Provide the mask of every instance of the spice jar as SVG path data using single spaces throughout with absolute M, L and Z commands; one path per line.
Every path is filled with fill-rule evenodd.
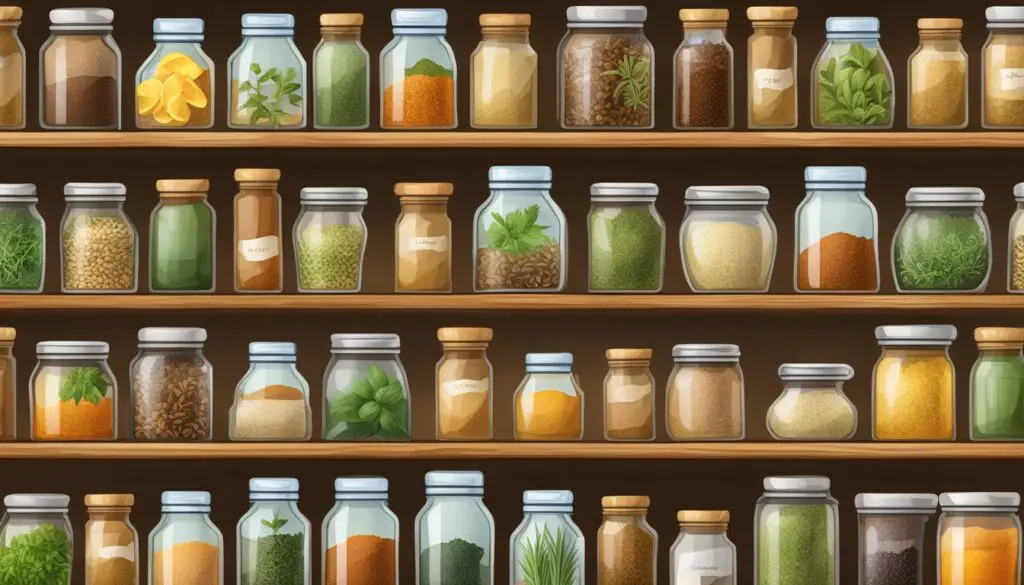
M 901 585 L 923 585 L 923 549 L 926 524 L 935 511 L 938 503 L 938 497 L 933 494 L 863 493 L 857 495 L 855 500 L 859 525 L 859 584 L 891 583 Z
M 843 392 L 843 384 L 854 376 L 853 368 L 845 364 L 814 364 L 786 363 L 779 367 L 778 374 L 784 385 L 783 393 L 770 405 L 767 415 L 767 429 L 776 440 L 812 440 L 827 441 L 852 439 L 857 429 L 857 409 Z
M 137 72 L 135 80 L 136 125 L 141 129 L 163 129 L 172 128 L 205 129 L 213 127 L 215 96 L 214 63 L 202 48 L 205 24 L 201 18 L 156 18 L 153 22 L 153 39 L 156 47 Z
M 478 18 L 482 29 L 482 39 L 472 55 L 471 86 L 471 126 L 475 128 L 496 129 L 528 129 L 537 127 L 538 90 L 537 71 L 537 55 L 530 44 L 530 32 L 531 16 L 527 14 L 483 14 Z
M 874 331 L 882 352 L 873 372 L 873 440 L 953 440 L 955 436 L 955 382 L 954 367 L 947 350 L 957 336 L 956 327 L 949 325 L 924 325 L 920 326 L 879 326 Z
M 645 518 L 651 501 L 648 496 L 604 496 L 601 501 L 603 521 L 598 532 L 597 555 L 598 585 L 654 585 L 656 581 L 656 567 L 658 535 Z
M 451 222 L 447 214 L 448 201 L 453 192 L 453 185 L 449 183 L 396 183 L 394 190 L 401 202 L 401 213 L 396 223 L 395 239 L 396 261 L 396 292 L 432 292 L 447 293 L 452 291 L 451 268 Z
M 223 570 L 223 536 L 210 519 L 211 505 L 211 496 L 209 492 L 186 491 L 164 491 L 161 497 L 162 519 L 149 535 L 149 585 L 200 585 L 224 585 Z
M 982 86 L 982 128 L 1011 129 L 1024 128 L 1024 6 L 992 6 L 985 9 L 990 33 L 983 49 Z
M 604 381 L 604 431 L 605 441 L 649 441 L 655 439 L 655 382 L 650 370 L 650 364 L 653 351 L 649 349 L 608 349 L 605 354 L 610 367 Z
M 552 183 L 552 168 L 545 166 L 497 166 L 489 168 L 490 196 L 476 211 L 474 222 L 474 263 L 476 271 L 474 292 L 558 292 L 564 289 L 566 282 L 568 250 L 565 215 L 550 195 Z
M 238 585 L 258 585 L 283 581 L 284 574 L 291 583 L 304 583 L 308 585 L 311 581 L 310 523 L 296 507 L 299 496 L 299 480 L 292 478 L 252 478 L 249 482 L 251 507 L 239 521 L 237 528 Z
M 85 546 L 85 585 L 139 585 L 138 534 L 128 518 L 136 498 L 130 494 L 93 494 L 84 496 L 89 518 L 85 528 L 86 533 Z
M 829 17 L 826 21 L 826 42 L 812 67 L 812 126 L 817 129 L 891 129 L 893 125 L 894 106 L 892 69 L 879 43 L 880 21 L 874 17 Z M 845 88 L 847 80 L 850 84 L 849 94 Z
M 672 353 L 674 365 L 667 384 L 666 427 L 669 437 L 675 440 L 742 440 L 745 435 L 745 397 L 743 372 L 739 365 L 740 347 L 729 344 L 681 344 L 673 347 Z
M 557 583 L 561 585 L 584 585 L 585 537 L 572 519 L 574 496 L 572 491 L 527 490 L 523 492 L 523 520 L 510 537 L 511 556 L 510 583 Z
M 363 14 L 320 14 L 321 40 L 313 53 L 314 115 L 314 128 L 319 129 L 335 129 L 356 130 L 369 127 L 370 106 L 369 102 L 370 82 L 370 67 L 369 54 L 361 42 L 361 35 L 364 18 Z
M 568 129 L 654 128 L 654 49 L 642 30 L 648 11 L 645 6 L 572 6 L 567 9 L 567 30 L 558 47 L 559 109 L 562 128 Z
M 680 533 L 670 550 L 670 582 L 675 585 L 735 585 L 737 569 L 736 548 L 727 534 L 730 515 L 729 511 L 699 510 L 681 510 L 676 514 L 680 527 Z
M 299 292 L 315 292 L 334 293 L 359 292 L 367 238 L 367 228 L 362 215 L 369 196 L 365 188 L 303 188 L 300 194 L 301 209 L 293 229 L 293 239 Z
M 680 231 L 680 245 L 683 267 L 687 282 L 693 292 L 742 293 L 766 293 L 770 285 L 777 247 L 776 227 L 767 210 L 769 191 L 761 186 L 696 186 L 688 188 L 685 195 L 686 211 Z
M 753 26 L 753 33 L 748 40 L 748 95 L 747 108 L 749 129 L 792 129 L 798 126 L 797 41 L 792 31 L 798 12 L 797 6 L 752 6 L 747 9 L 747 16 Z
M 42 292 L 45 275 L 46 258 L 45 223 L 36 206 L 38 199 L 36 186 L 32 184 L 0 184 L 0 236 L 3 240 L 6 253 L 0 256 L 0 291 L 6 294 L 15 293 L 37 293 Z M 2 83 L 4 60 L 0 57 L 0 83 Z M 2 106 L 0 106 L 0 116 L 2 116 Z M 0 15 L 4 9 L 0 7 Z
M 975 329 L 974 336 L 980 353 L 971 370 L 970 383 L 970 398 L 971 440 L 1024 440 L 1024 359 L 1021 352 L 1024 347 L 1024 328 L 980 327 Z
M 17 411 L 16 360 L 13 354 L 13 348 L 16 332 L 15 328 L 0 327 L 0 441 L 17 440 Z
M 126 196 L 126 187 L 119 183 L 68 183 L 63 187 L 67 205 L 62 220 L 62 242 L 61 253 L 62 275 L 62 293 L 135 293 L 138 286 L 138 233 L 123 207 Z
M 717 129 L 731 129 L 734 123 L 733 106 L 733 50 L 726 38 L 726 30 L 729 14 L 728 9 L 683 9 L 678 12 L 683 25 L 684 38 L 675 55 L 674 82 L 674 126 L 678 129 L 710 130 Z
M 452 50 L 445 37 L 448 17 L 445 9 L 395 9 L 390 12 L 394 38 L 382 51 L 380 59 L 381 67 L 381 129 L 451 129 L 457 127 L 456 61 Z
M 334 486 L 336 503 L 323 522 L 323 585 L 398 585 L 398 560 L 399 520 L 388 506 L 388 479 L 381 477 L 342 477 L 335 479 Z
M 409 440 L 411 436 L 411 413 L 409 381 L 400 357 L 400 337 L 394 334 L 333 334 L 331 338 L 331 359 L 324 375 L 324 439 L 344 441 L 359 440 Z
M 493 438 L 492 416 L 493 398 L 491 387 L 493 376 L 492 366 L 486 355 L 487 346 L 493 337 L 493 330 L 488 328 L 460 327 L 440 328 L 437 333 L 438 340 L 443 344 L 443 355 L 436 368 L 436 439 L 441 440 L 489 440 Z
M 1008 274 L 1007 278 L 1008 292 L 1013 293 L 1024 293 L 1024 183 L 1018 183 L 1013 190 L 1016 208 L 1009 222 L 1008 253 Z
M 426 474 L 426 503 L 416 516 L 415 525 L 416 574 L 415 581 L 421 585 L 447 585 L 454 583 L 489 585 L 494 583 L 494 553 L 495 545 L 494 520 L 483 501 L 484 477 L 480 471 L 433 471 Z
M 30 577 L 38 582 L 53 585 L 71 585 L 71 578 L 73 558 L 73 530 L 68 517 L 69 496 L 61 494 L 11 494 L 4 497 L 5 514 L 0 522 L 0 549 L 4 554 L 6 574 L 18 579 Z
M 963 20 L 956 18 L 923 18 L 918 20 L 920 44 L 910 58 L 908 68 L 908 127 L 919 129 L 965 129 L 968 122 L 968 57 L 961 43 Z
M 15 130 L 24 129 L 26 124 L 26 75 L 25 66 L 26 52 L 18 34 L 23 12 L 22 8 L 15 6 L 2 6 L 0 10 L 0 89 L 0 129 Z
M 109 354 L 109 345 L 104 342 L 80 341 L 43 341 L 36 345 L 37 362 L 29 383 L 30 410 L 32 414 L 32 439 L 42 441 L 101 441 L 117 439 L 117 383 L 107 361 Z
M 875 207 L 865 195 L 867 170 L 862 167 L 806 167 L 805 174 L 807 195 L 796 210 L 797 238 L 794 285 L 796 292 L 823 292 L 876 293 L 879 289 L 879 269 L 877 249 L 878 218 Z
M 956 492 L 940 494 L 939 501 L 942 511 L 938 523 L 938 583 L 942 585 L 962 584 L 967 585 L 998 584 L 1015 585 L 1021 581 L 1021 523 L 1017 513 L 1020 503 L 1020 494 L 1009 492 Z
M 140 329 L 138 335 L 138 353 L 131 363 L 132 393 L 135 410 L 133 422 L 133 435 L 136 440 L 159 441 L 202 441 L 212 439 L 212 367 L 202 352 L 208 334 L 204 328 L 149 327 Z
M 235 441 L 257 440 L 274 441 L 305 441 L 310 439 L 312 434 L 311 411 L 309 401 L 309 385 L 296 368 L 297 354 L 296 344 L 289 342 L 251 342 L 249 346 L 249 369 L 236 387 L 234 403 L 229 414 L 229 437 Z
M 216 239 L 216 213 L 208 201 L 209 181 L 205 179 L 186 179 L 182 180 L 158 180 L 155 185 L 160 195 L 158 204 L 152 213 L 150 221 L 150 248 L 149 267 L 151 292 L 213 292 L 215 287 L 216 261 L 215 249 Z
M 241 16 L 242 43 L 229 59 L 229 106 L 228 127 L 236 129 L 279 129 L 294 130 L 306 127 L 306 62 L 294 42 L 295 18 L 290 14 L 274 14 L 249 13 Z
M 283 288 L 283 263 L 281 255 L 282 222 L 281 217 L 281 198 L 277 190 L 281 174 L 280 169 L 236 169 L 233 176 L 239 184 L 239 193 L 234 197 L 235 292 L 281 292 Z
M 985 198 L 984 192 L 977 188 L 963 187 L 916 188 L 909 189 L 906 198 L 906 212 L 897 228 L 892 245 L 892 264 L 895 283 L 898 292 L 930 292 L 934 293 L 983 292 L 987 285 L 992 263 L 991 233 L 987 217 L 982 208 Z
M 591 206 L 588 224 L 589 248 L 589 292 L 660 292 L 663 284 L 666 234 L 664 221 L 654 205 L 659 191 L 657 185 L 650 183 L 598 183 L 591 186 Z
M 761 585 L 801 584 L 806 585 L 839 585 L 838 568 L 839 516 L 838 503 L 829 493 L 830 479 L 822 476 L 770 476 L 763 479 L 764 493 L 755 505 L 755 537 L 754 583 Z
M 577 377 L 572 371 L 573 357 L 572 353 L 527 353 L 526 358 L 526 375 L 514 393 L 515 421 L 514 440 L 552 441 L 581 440 L 583 436 L 584 397 Z

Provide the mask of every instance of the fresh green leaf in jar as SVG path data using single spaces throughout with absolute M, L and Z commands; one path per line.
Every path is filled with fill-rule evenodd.
M 404 387 L 400 380 L 390 375 L 376 364 L 371 364 L 365 377 L 355 381 L 331 402 L 328 409 L 328 428 L 325 433 L 325 440 L 354 440 L 367 439 L 376 436 L 387 439 L 410 439 L 407 427 L 407 400 Z
M 62 382 L 59 392 L 59 399 L 63 401 L 74 400 L 76 407 L 83 399 L 94 405 L 98 405 L 108 393 L 108 382 L 102 371 L 98 368 L 90 366 L 73 368 Z
M 252 63 L 249 70 L 257 77 L 238 84 L 238 94 L 249 93 L 239 110 L 250 110 L 249 126 L 255 126 L 265 120 L 274 128 L 280 128 L 290 114 L 284 110 L 284 102 L 297 107 L 302 103 L 302 97 L 299 93 L 302 87 L 300 83 L 293 82 L 297 75 L 296 68 L 289 68 L 284 73 L 275 66 L 265 70 L 258 63 Z
M 493 221 L 487 229 L 488 247 L 514 255 L 523 255 L 535 252 L 553 241 L 545 233 L 549 226 L 535 224 L 539 220 L 540 209 L 539 205 L 534 204 L 523 209 L 515 210 L 503 216 L 495 212 L 491 213 Z
M 359 411 L 359 415 L 362 421 L 367 422 L 372 422 L 378 420 L 381 414 L 381 406 L 375 401 L 371 400 L 363 404 Z
M 613 100 L 617 103 L 621 97 L 623 105 L 633 110 L 648 110 L 650 106 L 650 61 L 648 57 L 629 55 L 625 55 L 620 60 L 616 68 L 602 72 L 602 76 L 617 76 L 619 80 L 613 92 Z
M 260 523 L 271 530 L 273 534 L 277 534 L 280 530 L 288 521 L 288 519 L 280 517 L 280 515 L 276 512 L 271 520 L 261 520 Z
M 884 59 L 880 51 L 872 51 L 859 43 L 853 43 L 847 52 L 838 58 L 833 57 L 819 70 L 818 87 L 818 121 L 824 125 L 855 126 L 885 125 L 889 123 L 892 99 L 892 89 Z
M 376 391 L 374 399 L 375 401 L 383 406 L 391 406 L 396 404 L 403 398 L 403 390 L 401 384 L 395 381 L 386 386 Z
M 51 524 L 43 524 L 25 533 L 11 537 L 6 546 L 0 548 L 0 582 L 4 585 L 64 585 L 69 582 L 72 559 L 71 541 L 64 531 Z
M 534 538 L 525 542 L 520 541 L 519 546 L 522 555 L 516 559 L 523 574 L 525 585 L 573 585 L 577 579 L 577 570 L 579 563 L 579 555 L 574 541 L 566 531 L 560 527 L 552 534 L 549 528 L 546 524 L 542 530 L 535 526 Z
M 331 419 L 337 422 L 352 423 L 358 423 L 363 422 L 358 413 L 365 402 L 366 401 L 354 392 L 350 392 L 342 395 L 332 402 L 330 406 L 330 413 Z

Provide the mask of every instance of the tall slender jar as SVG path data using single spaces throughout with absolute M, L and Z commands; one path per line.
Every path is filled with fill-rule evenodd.
M 49 585 L 71 585 L 74 547 L 73 529 L 68 516 L 70 496 L 62 494 L 15 494 L 4 496 L 3 503 L 6 509 L 0 524 L 0 553 L 4 558 L 4 583 L 25 583 L 27 581 Z
M 37 344 L 38 361 L 29 383 L 29 392 L 32 427 L 32 439 L 38 441 L 111 441 L 117 439 L 118 402 L 117 383 L 108 363 L 109 346 L 106 342 L 84 341 L 44 341 Z
M 139 551 L 137 531 L 128 518 L 136 498 L 131 494 L 91 494 L 84 497 L 89 517 L 85 527 L 85 585 L 139 585 Z
M 5 294 L 42 292 L 45 278 L 46 258 L 46 225 L 37 208 L 38 196 L 36 185 L 28 183 L 0 184 L 0 234 L 14 254 L 5 256 L 0 265 L 0 291 Z M 3 60 L 0 60 L 0 81 L 2 81 Z
M 452 230 L 447 211 L 448 201 L 453 192 L 453 185 L 449 183 L 397 183 L 393 191 L 400 198 L 401 213 L 396 222 L 395 239 L 395 292 L 419 292 L 450 293 L 452 289 L 451 264 L 451 250 Z
M 159 202 L 151 214 L 150 229 L 149 287 L 151 292 L 213 292 L 215 286 L 216 264 L 216 213 L 208 201 L 209 181 L 205 179 L 189 179 L 177 180 L 169 179 L 156 181 L 156 187 L 160 195 Z
M 748 65 L 747 69 L 748 89 L 747 111 L 749 129 L 792 129 L 798 126 L 798 93 L 797 40 L 792 31 L 799 12 L 797 6 L 752 6 L 747 9 L 747 16 L 753 27 L 753 33 L 748 40 Z
M 892 129 L 894 114 L 893 72 L 880 43 L 880 20 L 874 17 L 829 17 L 826 21 L 826 42 L 812 67 L 811 124 L 816 129 L 840 129 L 883 130 Z
M 61 256 L 62 274 L 61 287 L 63 293 L 135 293 L 138 287 L 139 238 L 135 227 L 124 209 L 126 186 L 119 183 L 68 183 L 63 187 L 67 204 L 61 223 Z
M 253 293 L 282 292 L 283 287 L 281 196 L 277 190 L 282 171 L 275 169 L 235 169 L 234 178 L 239 184 L 239 193 L 234 197 L 235 287 L 236 292 Z
M 457 70 L 455 56 L 445 37 L 448 15 L 445 9 L 422 8 L 418 9 L 395 9 L 390 12 L 394 38 L 382 51 L 380 58 L 381 129 L 451 129 L 457 127 Z
M 675 585 L 736 585 L 737 564 L 736 559 L 736 548 L 727 534 L 730 517 L 729 511 L 707 510 L 681 510 L 676 514 L 680 527 L 680 533 L 670 550 L 670 584 Z
M 983 49 L 982 86 L 982 127 L 988 129 L 1024 129 L 1024 6 L 992 6 L 985 9 L 990 33 Z
M 398 565 L 399 519 L 388 506 L 389 484 L 385 477 L 363 477 L 338 477 L 334 481 L 335 504 L 323 522 L 323 558 L 322 563 L 323 585 L 399 585 Z
M 655 383 L 650 368 L 651 358 L 653 353 L 652 349 L 609 349 L 605 353 L 609 368 L 604 381 L 604 436 L 607 441 L 649 441 L 655 439 Z
M 449 585 L 456 583 L 479 585 L 492 585 L 494 581 L 495 539 L 494 519 L 484 503 L 484 475 L 478 471 L 434 471 L 426 474 L 426 503 L 416 516 L 415 527 L 416 574 L 414 582 L 423 585 Z
M 361 42 L 361 36 L 364 19 L 363 14 L 320 14 L 321 40 L 313 53 L 313 84 L 315 88 L 313 121 L 315 129 L 336 129 L 357 130 L 369 127 L 370 105 L 369 96 L 370 71 L 369 54 Z
M 139 129 L 207 129 L 213 127 L 215 104 L 215 82 L 213 61 L 202 49 L 205 25 L 203 19 L 189 18 L 156 18 L 153 24 L 153 37 L 156 47 L 137 72 L 135 80 L 135 121 Z
M 572 353 L 527 353 L 526 358 L 526 376 L 516 390 L 513 398 L 515 414 L 515 440 L 538 441 L 577 441 L 583 439 L 584 419 L 584 396 L 577 377 L 572 371 L 573 357 Z
M 1021 497 L 1017 492 L 954 492 L 939 494 L 941 510 L 937 531 L 937 583 L 944 585 L 1017 585 L 1021 583 L 1021 523 L 1018 513 Z
M 13 354 L 13 349 L 16 333 L 15 328 L 1 327 L 0 332 L 0 441 L 11 441 L 17 439 L 17 395 L 16 360 Z
M 234 129 L 294 130 L 306 127 L 307 94 L 306 89 L 306 62 L 294 42 L 294 15 L 273 13 L 268 14 L 252 13 L 242 15 L 242 43 L 231 56 L 228 64 L 229 84 L 228 126 Z
M 655 585 L 657 570 L 658 536 L 646 517 L 650 504 L 650 498 L 646 496 L 604 496 L 601 501 L 603 520 L 597 535 L 597 585 Z
M 675 55 L 674 86 L 674 126 L 678 129 L 707 130 L 727 130 L 732 128 L 734 123 L 733 93 L 734 77 L 733 73 L 734 59 L 733 49 L 725 36 L 729 15 L 728 9 L 683 9 L 678 12 L 683 25 L 683 40 Z
M 757 502 L 754 514 L 754 585 L 839 585 L 839 504 L 830 494 L 830 478 L 822 476 L 770 476 L 763 479 L 764 493 Z
M 561 585 L 585 585 L 585 537 L 572 518 L 574 498 L 573 492 L 560 490 L 528 490 L 523 492 L 523 520 L 510 537 L 510 584 L 535 583 L 557 583 Z M 550 565 L 545 566 L 536 564 L 538 559 L 559 559 Z
M 161 496 L 161 520 L 149 535 L 149 574 L 148 585 L 224 585 L 224 546 L 222 533 L 211 520 L 211 496 L 210 492 L 190 491 L 164 491 Z M 238 583 L 243 584 L 240 578 Z
M 26 124 L 26 71 L 25 66 L 26 52 L 18 34 L 23 12 L 22 8 L 15 6 L 0 6 L 0 130 L 17 130 L 24 129 Z
M 530 30 L 531 18 L 530 14 L 482 14 L 479 19 L 482 30 L 482 38 L 471 58 L 471 124 L 472 128 L 495 129 L 528 129 L 537 127 L 538 92 L 537 55 L 530 43 Z
M 242 585 L 262 585 L 284 581 L 297 585 L 311 585 L 311 524 L 298 508 L 299 492 L 299 480 L 292 478 L 252 478 L 249 482 L 251 507 L 239 521 L 237 527 L 237 584 Z
M 954 18 L 923 18 L 918 20 L 920 44 L 908 61 L 908 127 L 914 129 L 964 129 L 968 123 L 968 56 L 961 43 L 963 20 Z
M 1024 347 L 1024 328 L 980 327 L 975 329 L 974 336 L 980 353 L 971 370 L 970 385 L 970 440 L 998 440 L 1003 441 L 1024 440 L 1024 359 L 1021 352 Z
M 443 345 L 444 354 L 436 367 L 436 437 L 440 440 L 489 440 L 493 438 L 493 394 L 491 390 L 493 370 L 485 352 L 493 336 L 493 330 L 488 328 L 460 327 L 439 328 L 437 336 Z

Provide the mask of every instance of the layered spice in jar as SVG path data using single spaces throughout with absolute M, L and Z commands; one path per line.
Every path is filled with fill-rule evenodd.
M 530 32 L 531 16 L 527 14 L 482 14 L 479 19 L 482 30 L 482 39 L 471 57 L 471 126 L 475 128 L 508 129 L 537 128 L 538 89 L 537 72 L 537 55 L 530 44 Z
M 444 353 L 436 368 L 436 438 L 440 440 L 489 440 L 493 438 L 492 419 L 492 397 L 491 386 L 493 375 L 492 366 L 486 355 L 487 347 L 493 336 L 493 330 L 486 328 L 462 327 L 439 328 L 437 335 L 443 346 Z
M 224 585 L 224 546 L 222 533 L 210 519 L 211 507 L 211 496 L 210 492 L 188 491 L 164 491 L 161 496 L 161 520 L 149 535 L 148 585 Z
M 117 439 L 117 384 L 108 364 L 109 346 L 106 342 L 77 341 L 45 341 L 37 344 L 37 364 L 30 381 L 30 408 L 32 415 L 32 439 L 42 441 L 101 441 Z
M 873 440 L 953 440 L 955 436 L 955 372 L 947 350 L 957 336 L 956 327 L 949 325 L 924 325 L 920 326 L 878 326 L 874 332 L 882 351 L 873 373 Z
M 733 50 L 726 38 L 726 30 L 729 14 L 728 9 L 681 9 L 678 15 L 683 24 L 684 38 L 675 56 L 674 99 L 674 126 L 679 129 L 707 130 L 712 129 L 731 129 L 733 125 Z
M 742 440 L 745 435 L 745 405 L 744 376 L 739 364 L 740 350 L 738 346 L 729 344 L 681 344 L 673 347 L 672 354 L 675 365 L 668 379 L 666 405 L 666 426 L 669 437 L 675 440 Z
M 62 266 L 62 292 L 105 293 L 134 293 L 138 288 L 138 235 L 134 226 L 122 207 L 126 198 L 126 186 L 118 183 L 68 183 L 63 187 L 67 205 L 62 222 L 61 262 Z
M 755 538 L 754 585 L 839 585 L 838 569 L 839 515 L 838 503 L 830 494 L 830 479 L 822 476 L 770 476 L 763 479 L 764 492 L 755 509 Z
M 229 435 L 231 440 L 299 441 L 309 440 L 312 434 L 309 398 L 309 385 L 296 368 L 297 354 L 296 344 L 289 342 L 251 342 L 249 346 L 249 370 L 238 384 L 234 402 L 229 415 Z
M 573 357 L 572 353 L 527 353 L 526 358 L 526 376 L 514 393 L 515 425 L 514 439 L 519 440 L 542 441 L 558 441 L 581 440 L 583 436 L 584 397 L 577 378 L 572 371 Z
M 139 585 L 139 546 L 137 533 L 129 518 L 135 499 L 132 494 L 91 494 L 85 496 L 85 503 L 89 517 L 85 527 L 85 585 Z
M 992 6 L 985 9 L 990 33 L 983 49 L 982 127 L 1001 129 L 1024 128 L 1024 6 Z
M 1021 581 L 1021 524 L 1018 514 L 1021 494 L 1012 492 L 954 492 L 940 494 L 939 501 L 942 512 L 938 524 L 938 585 L 1018 585 Z
M 367 235 L 367 228 L 362 215 L 369 196 L 365 188 L 326 187 L 322 188 L 303 188 L 300 194 L 301 209 L 293 229 L 293 238 L 299 292 L 322 292 L 327 293 L 358 292 L 360 288 Z
M 676 513 L 681 532 L 670 549 L 670 582 L 674 585 L 736 585 L 736 547 L 727 535 L 730 513 L 726 510 L 681 510 Z
M 381 92 L 381 129 L 451 129 L 457 126 L 456 62 L 453 51 L 445 38 L 448 16 L 444 9 L 393 9 L 390 14 L 395 37 L 381 52 L 380 88 Z
M 776 440 L 809 440 L 826 441 L 847 440 L 853 437 L 857 428 L 857 410 L 843 391 L 843 383 L 853 378 L 854 369 L 846 364 L 819 364 L 787 363 L 779 366 L 778 375 L 785 385 L 783 392 L 770 406 L 767 415 L 767 429 Z
M 281 198 L 277 190 L 281 172 L 277 169 L 235 169 L 234 178 L 239 184 L 239 193 L 234 197 L 235 287 L 236 292 L 281 292 L 283 285 Z
M 202 441 L 212 439 L 212 367 L 202 352 L 207 336 L 206 329 L 190 328 L 149 327 L 140 329 L 138 335 L 139 352 L 131 363 L 132 395 L 134 406 L 133 433 L 135 440 L 154 441 Z
M 397 183 L 393 191 L 400 198 L 401 213 L 396 223 L 395 236 L 395 282 L 396 292 L 452 292 L 451 266 L 451 222 L 447 214 L 448 201 L 453 193 L 453 185 L 449 183 Z
M 747 16 L 753 27 L 753 33 L 748 40 L 748 67 L 747 71 L 748 93 L 747 108 L 749 129 L 792 129 L 798 126 L 797 40 L 791 31 L 798 16 L 798 8 L 794 6 L 752 6 L 747 9 Z
M 26 89 L 25 50 L 18 33 L 23 12 L 22 8 L 15 6 L 0 6 L 0 129 L 17 130 L 25 128 L 26 112 Z
M 922 129 L 961 129 L 966 127 L 968 122 L 968 57 L 961 43 L 962 19 L 924 18 L 918 20 L 920 45 L 910 58 L 908 68 L 908 127 Z
M 388 506 L 389 484 L 387 478 L 374 476 L 360 477 L 337 477 L 334 482 L 334 498 L 336 503 L 325 519 L 323 525 L 323 585 L 398 585 L 398 560 L 399 520 Z
M 149 261 L 150 287 L 151 292 L 213 292 L 215 286 L 216 262 L 215 248 L 216 242 L 216 213 L 208 201 L 209 181 L 205 179 L 186 179 L 182 180 L 158 180 L 155 185 L 161 197 L 151 216 Z
M 155 18 L 153 25 L 153 37 L 156 47 L 137 72 L 135 83 L 136 124 L 141 129 L 158 129 L 177 128 L 204 129 L 213 127 L 215 97 L 214 66 L 212 60 L 203 50 L 201 44 L 204 39 L 204 20 L 195 18 Z
M 972 368 L 970 380 L 970 398 L 971 440 L 1024 440 L 1024 360 L 1021 355 L 1024 344 L 1024 328 L 980 327 L 975 329 L 974 336 L 978 346 L 979 355 Z
M 925 529 L 938 504 L 938 497 L 933 494 L 863 493 L 857 495 L 855 501 L 859 525 L 859 568 L 860 582 L 867 584 L 923 585 L 923 550 L 925 543 Z
M 16 332 L 15 328 L 0 327 L 0 441 L 14 440 L 17 438 L 16 427 L 17 414 L 16 407 L 17 402 L 16 379 L 16 360 L 13 354 L 13 349 Z
M 320 14 L 321 40 L 314 52 L 313 59 L 314 111 L 313 119 L 315 129 L 342 129 L 353 130 L 364 129 L 369 126 L 370 61 L 368 53 L 360 40 L 365 16 L 358 13 L 342 14 Z
M 655 439 L 655 382 L 650 370 L 652 349 L 609 349 L 605 353 L 610 367 L 604 381 L 604 434 L 607 441 L 647 441 Z
M 658 534 L 648 522 L 646 516 L 650 503 L 650 498 L 646 496 L 604 496 L 601 501 L 603 521 L 597 535 L 597 585 L 654 585 L 656 581 Z

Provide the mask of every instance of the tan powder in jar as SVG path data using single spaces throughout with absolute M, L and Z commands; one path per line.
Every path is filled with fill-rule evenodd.
M 742 373 L 737 363 L 714 364 L 710 363 L 701 364 L 678 364 L 670 378 L 668 392 L 667 426 L 670 437 L 677 440 L 714 439 L 723 440 L 738 440 L 744 437 L 743 418 L 743 382 Z
M 748 8 L 747 15 L 754 27 L 754 34 L 748 39 L 748 128 L 795 128 L 798 123 L 797 71 L 797 45 L 792 33 L 792 27 L 798 15 L 797 7 L 754 6 Z
M 1005 32 L 994 31 L 992 41 L 985 47 L 983 56 L 985 73 L 983 92 L 983 122 L 985 127 L 1024 127 L 1024 39 L 1022 35 Z
M 453 192 L 453 185 L 449 183 L 397 183 L 395 187 L 395 194 L 401 199 L 402 211 L 396 223 L 396 292 L 451 292 L 451 223 L 447 213 L 447 202 Z
M 436 389 L 437 417 L 437 439 L 442 440 L 489 440 L 493 437 L 491 414 L 491 365 L 486 356 L 486 349 L 493 336 L 493 330 L 486 328 L 460 327 L 439 328 L 437 336 L 444 346 L 444 354 L 437 366 Z
M 654 423 L 654 381 L 649 368 L 652 350 L 648 349 L 610 349 L 605 352 L 609 363 L 609 369 L 604 382 L 604 413 L 605 436 L 607 440 L 653 440 L 655 436 Z

